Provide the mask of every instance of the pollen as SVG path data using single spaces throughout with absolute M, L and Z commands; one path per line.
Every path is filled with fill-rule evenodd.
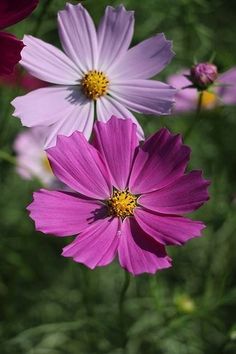
M 137 196 L 136 196 L 132 194 L 127 190 L 122 191 L 116 190 L 115 189 L 112 196 L 107 202 L 109 213 L 109 215 L 113 215 L 121 218 L 124 219 L 125 217 L 132 216 L 135 208 L 137 205 Z
M 214 107 L 217 103 L 217 95 L 215 93 L 209 92 L 205 90 L 204 92 L 203 90 L 202 102 L 202 106 L 205 108 L 210 108 Z
M 105 95 L 107 92 L 109 81 L 106 75 L 102 72 L 96 70 L 92 70 L 85 74 L 81 81 L 82 90 L 83 92 L 89 99 L 96 100 L 100 97 Z

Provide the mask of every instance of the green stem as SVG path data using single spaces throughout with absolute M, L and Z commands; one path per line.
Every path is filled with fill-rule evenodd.
M 119 301 L 119 311 L 120 325 L 122 336 L 122 347 L 124 350 L 125 353 L 126 345 L 128 340 L 127 331 L 127 321 L 125 321 L 125 312 L 124 310 L 125 298 L 128 288 L 130 284 L 130 274 L 126 271 L 124 271 L 124 281 L 123 286 L 121 290 Z
M 125 296 L 129 286 L 130 282 L 130 276 L 128 272 L 126 271 L 124 271 L 124 275 L 125 275 L 123 286 L 120 294 L 119 303 L 119 312 L 123 314 L 124 310 L 124 304 Z
M 14 157 L 8 153 L 2 150 L 0 150 L 0 159 L 3 160 L 4 160 L 14 165 L 16 165 L 16 161 L 15 157 Z
M 198 100 L 196 111 L 196 115 L 194 120 L 193 121 L 192 125 L 188 128 L 184 135 L 185 141 L 188 139 L 196 125 L 199 122 L 201 110 L 202 108 L 203 95 L 203 91 L 200 91 L 199 95 Z

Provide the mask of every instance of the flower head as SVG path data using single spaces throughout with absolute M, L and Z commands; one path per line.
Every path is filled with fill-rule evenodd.
M 13 25 L 22 20 L 26 17 L 35 9 L 38 4 L 38 0 L 0 0 L 0 31 L 6 27 Z M 11 74 L 13 70 L 15 65 L 20 61 L 21 57 L 21 51 L 24 46 L 23 42 L 19 40 L 13 35 L 9 33 L 0 32 L 0 75 L 5 75 Z
M 218 71 L 216 66 L 214 64 L 210 63 L 200 63 L 193 66 L 190 71 L 190 76 L 188 77 L 195 87 L 199 90 L 206 90 L 209 86 L 213 84 L 216 79 L 218 75 Z
M 219 74 L 213 85 L 211 85 L 209 89 L 202 91 L 203 95 L 202 100 L 202 104 L 203 108 L 207 109 L 211 109 L 219 105 L 225 104 L 228 105 L 232 105 L 236 104 L 236 67 L 234 67 L 229 70 L 221 74 Z M 187 69 L 183 69 L 182 71 L 174 75 L 172 75 L 168 78 L 168 82 L 174 87 L 178 90 L 176 97 L 176 101 L 174 109 L 176 112 L 180 112 L 189 111 L 196 109 L 198 98 L 198 90 L 195 88 L 185 88 L 191 85 L 191 83 L 188 78 L 189 76 L 189 72 Z
M 98 119 L 105 122 L 114 114 L 124 118 L 130 118 L 137 124 L 136 118 L 129 110 L 147 114 L 169 114 L 172 106 L 175 90 L 170 86 L 158 81 L 149 79 L 160 72 L 170 61 L 173 56 L 171 42 L 167 40 L 163 34 L 159 34 L 129 49 L 133 34 L 134 22 L 134 15 L 132 11 L 127 11 L 122 5 L 115 8 L 108 6 L 97 30 L 89 14 L 81 4 L 75 5 L 67 4 L 65 10 L 58 12 L 58 26 L 61 43 L 65 53 L 53 46 L 31 36 L 24 36 L 25 47 L 22 52 L 22 59 L 21 64 L 33 75 L 42 80 L 55 84 L 55 86 L 34 91 L 24 96 L 16 98 L 12 103 L 15 108 L 14 115 L 20 118 L 24 126 L 47 126 L 46 147 L 55 145 L 57 133 L 68 136 L 77 130 L 81 131 L 88 139 L 91 134 L 95 113 Z M 143 138 L 142 128 L 138 126 L 139 137 Z
M 72 257 L 74 261 L 82 263 L 93 269 L 97 266 L 104 266 L 108 264 L 118 255 L 121 266 L 135 275 L 145 272 L 154 273 L 159 269 L 171 267 L 171 260 L 166 253 L 164 245 L 180 245 L 192 238 L 199 236 L 205 225 L 201 222 L 188 219 L 184 215 L 200 207 L 208 198 L 207 188 L 210 183 L 203 179 L 200 171 L 185 172 L 191 150 L 182 143 L 180 136 L 174 136 L 166 129 L 162 129 L 153 135 L 139 146 L 137 135 L 137 127 L 130 119 L 124 120 L 113 117 L 106 123 L 97 122 L 95 126 L 93 143 L 89 144 L 81 132 L 74 132 L 70 137 L 58 136 L 56 147 L 48 148 L 47 153 L 53 171 L 57 177 L 75 191 L 70 193 L 42 190 L 34 193 L 34 200 L 28 209 L 38 231 L 59 236 L 78 235 L 72 243 L 64 248 L 63 253 L 64 257 Z

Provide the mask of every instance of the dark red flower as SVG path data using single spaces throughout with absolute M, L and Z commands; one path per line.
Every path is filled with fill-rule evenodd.
M 22 20 L 26 17 L 35 9 L 38 4 L 39 0 L 0 0 L 0 30 L 6 27 L 13 25 L 18 22 Z M 20 61 L 21 57 L 20 53 L 23 47 L 23 42 L 18 39 L 13 35 L 8 33 L 0 32 L 0 54 L 1 52 L 0 61 L 0 75 L 9 74 L 13 71 L 14 66 Z

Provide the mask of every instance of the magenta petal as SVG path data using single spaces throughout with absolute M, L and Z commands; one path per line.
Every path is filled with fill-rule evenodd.
M 129 183 L 130 190 L 135 194 L 139 194 L 151 192 L 166 186 L 184 174 L 185 169 L 189 160 L 190 153 L 191 149 L 183 144 L 180 135 L 172 135 L 165 127 L 147 139 L 139 149 L 132 170 Z
M 234 67 L 220 75 L 219 76 L 218 80 L 217 81 L 223 86 L 219 86 L 216 91 L 223 102 L 223 103 L 228 104 L 236 104 L 236 67 Z
M 98 218 L 103 218 L 106 214 L 106 207 L 97 201 L 77 195 L 75 193 L 55 191 L 49 191 L 42 189 L 34 193 L 34 200 L 27 208 L 30 212 L 30 216 L 35 222 L 36 230 L 41 232 L 58 236 L 68 236 L 77 234 L 85 229 Z
M 61 41 L 62 46 L 66 54 L 71 58 L 73 62 L 77 64 L 78 68 L 83 72 L 85 72 L 95 68 L 96 67 L 98 50 L 97 49 L 97 39 L 96 30 L 93 22 L 87 10 L 80 4 L 74 5 L 67 3 L 65 9 L 66 10 L 59 11 L 58 16 L 58 23 L 59 33 Z
M 179 216 L 173 216 L 159 215 L 153 212 L 148 211 L 140 208 L 135 208 L 135 217 L 138 223 L 143 230 L 149 235 L 157 241 L 164 245 L 179 245 L 183 244 L 192 238 L 196 237 L 201 236 L 201 230 L 205 228 L 205 226 L 202 222 L 196 221 Z
M 176 90 L 170 86 L 161 82 L 152 80 L 135 79 L 129 80 L 130 79 L 125 80 L 114 80 L 110 86 L 109 91 L 111 95 L 128 108 L 137 112 L 147 114 L 156 114 L 163 115 L 170 114 L 174 102 L 174 98 Z
M 8 33 L 2 32 L 0 32 L 0 75 L 8 75 L 12 73 L 15 65 L 20 61 L 21 57 L 21 53 L 22 49 L 24 46 L 23 42 L 19 40 L 13 35 Z
M 111 96 L 107 95 L 106 97 L 101 97 L 96 103 L 97 114 L 97 118 L 99 121 L 106 122 L 110 119 L 112 115 L 114 115 L 122 119 L 131 119 L 137 126 L 137 133 L 139 140 L 144 140 L 144 133 L 142 128 L 135 117 L 125 106 L 121 104 L 116 100 L 111 97 Z
M 118 60 L 127 50 L 129 46 L 132 39 L 134 26 L 134 15 L 133 11 L 126 11 L 125 7 L 121 5 L 116 8 L 107 5 L 104 17 L 102 18 L 98 28 L 98 44 L 99 56 L 98 69 L 106 72 L 109 74 L 112 65 L 115 65 Z
M 134 275 L 145 273 L 154 273 L 158 270 L 170 267 L 171 265 L 171 259 L 167 255 L 163 246 L 148 236 L 139 226 L 136 222 L 134 218 L 126 218 L 122 224 L 122 228 L 118 250 L 119 259 L 121 266 L 127 270 Z
M 96 122 L 95 128 L 94 145 L 100 153 L 107 166 L 107 170 L 109 171 L 112 185 L 119 190 L 125 190 L 128 186 L 128 180 L 134 157 L 135 150 L 138 145 L 137 132 L 136 126 L 130 119 L 119 119 L 114 116 L 106 123 Z
M 132 48 L 127 51 L 127 52 L 117 64 L 114 69 L 111 73 L 113 79 L 121 78 L 128 79 L 147 79 L 154 76 L 164 69 L 164 68 L 171 60 L 174 55 L 172 51 L 172 45 L 171 41 L 166 40 L 164 34 L 159 34 L 144 41 Z
M 140 196 L 138 201 L 140 205 L 144 206 L 144 207 L 160 213 L 171 214 L 178 214 L 176 215 L 185 214 L 191 212 L 197 209 L 205 202 L 209 199 L 207 188 L 209 185 L 209 181 L 202 179 L 202 171 L 192 171 L 190 173 L 180 177 L 176 180 L 162 189 Z
M 86 230 L 79 235 L 72 243 L 64 248 L 62 255 L 66 257 L 72 257 L 74 261 L 85 264 L 89 268 L 93 269 L 97 266 L 104 266 L 112 262 L 116 255 L 119 241 L 119 237 L 117 236 L 120 222 L 118 218 L 105 218 L 107 219 L 100 220 L 96 222 Z
M 1 0 L 0 3 L 0 29 L 10 26 L 22 20 L 29 15 L 35 9 L 38 4 L 39 0 Z
M 78 132 L 74 132 L 70 137 L 58 136 L 56 146 L 48 149 L 47 152 L 54 174 L 64 183 L 76 191 L 86 196 L 103 200 L 109 198 L 111 193 L 111 185 L 107 171 L 99 153 L 92 145 L 90 145 L 82 133 Z

